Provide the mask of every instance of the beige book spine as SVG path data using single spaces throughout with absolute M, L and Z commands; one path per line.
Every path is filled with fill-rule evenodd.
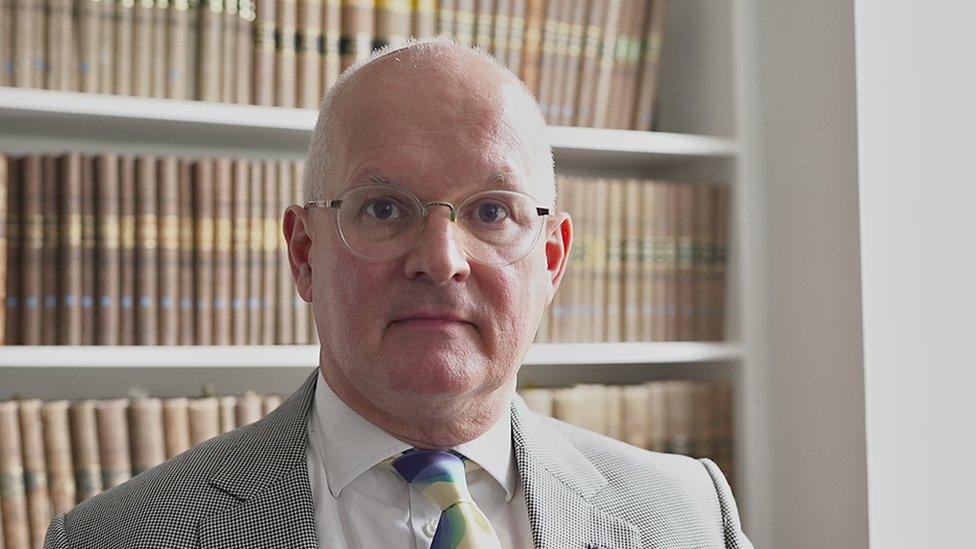
M 127 417 L 128 399 L 123 398 L 96 401 L 96 414 L 99 442 L 100 460 L 102 467 L 103 484 L 106 490 L 123 483 L 131 478 L 131 470 L 129 436 Z
M 612 46 L 612 65 L 608 74 L 609 81 L 605 103 L 600 108 L 604 112 L 603 127 L 616 128 L 616 121 L 621 108 L 620 102 L 622 98 L 623 74 L 625 70 L 627 45 L 629 38 L 628 31 L 629 23 L 633 15 L 633 11 L 640 0 L 622 0 L 620 8 L 616 27 L 617 31 Z
M 213 301 L 212 307 L 214 320 L 213 329 L 213 343 L 217 345 L 230 345 L 232 338 L 232 282 L 233 204 L 233 185 L 232 160 L 228 158 L 217 158 L 215 162 L 214 206 Z
M 390 45 L 396 47 L 405 41 L 411 30 L 411 0 L 376 0 L 375 5 L 373 50 Z
M 629 385 L 622 387 L 621 395 L 622 435 L 621 440 L 636 447 L 647 449 L 649 444 L 648 437 L 649 425 L 648 427 L 649 411 L 648 393 L 646 385 Z
M 726 316 L 726 288 L 727 280 L 726 276 L 729 255 L 728 250 L 728 236 L 732 191 L 729 186 L 722 184 L 716 186 L 715 209 L 713 216 L 714 225 L 712 231 L 714 235 L 712 258 L 714 266 L 711 270 L 712 285 L 713 289 L 711 299 L 711 329 L 708 335 L 708 340 L 719 341 L 724 340 L 726 336 L 725 324 Z
M 607 327 L 606 310 L 607 306 L 606 295 L 608 284 L 608 274 L 609 234 L 608 222 L 611 202 L 610 189 L 611 179 L 601 178 L 593 182 L 596 186 L 595 197 L 590 200 L 589 217 L 587 222 L 592 241 L 592 256 L 593 266 L 590 274 L 587 278 L 589 301 L 590 305 L 587 316 L 586 329 L 588 335 L 584 341 L 606 342 L 606 331 Z
M 13 157 L 7 157 L 2 165 L 6 172 L 6 189 L 0 189 L 1 199 L 6 202 L 2 210 L 7 215 L 2 223 L 6 241 L 5 252 L 6 256 L 4 264 L 6 279 L 0 282 L 0 287 L 5 293 L 2 329 L 0 335 L 6 345 L 20 344 L 22 295 L 21 280 L 22 234 L 21 223 L 22 187 L 23 179 L 19 161 Z
M 282 213 L 292 202 L 292 196 L 294 188 L 292 163 L 288 160 L 281 160 L 277 162 L 278 180 L 275 234 L 278 250 L 277 256 L 276 325 L 276 344 L 294 344 L 295 335 L 294 324 L 294 302 L 295 286 L 291 275 L 290 264 L 287 257 L 287 245 L 285 241 L 283 232 L 280 228 Z
M 616 39 L 618 32 L 619 19 L 623 0 L 608 0 L 606 18 L 602 31 L 601 48 L 596 76 L 596 89 L 593 101 L 593 110 L 592 127 L 607 127 L 607 109 L 610 98 L 610 93 L 616 48 Z
M 14 79 L 14 68 L 15 62 L 14 51 L 13 30 L 15 27 L 15 17 L 14 2 L 11 0 L 3 0 L 0 4 L 0 86 L 13 86 L 15 82 Z M 2 539 L 2 522 L 0 522 L 0 539 Z
M 184 397 L 163 398 L 163 424 L 166 458 L 170 459 L 180 454 L 190 448 L 190 430 L 188 408 L 188 399 Z
M 641 256 L 640 258 L 642 224 L 645 217 L 641 209 L 642 203 L 640 199 L 643 183 L 636 179 L 628 179 L 624 184 L 624 201 L 622 205 L 624 226 L 622 296 L 621 307 L 623 328 L 622 333 L 623 341 L 640 341 L 642 332 L 641 306 L 643 298 L 640 276 L 641 270 Z
M 342 11 L 341 0 L 324 0 L 322 15 L 322 23 L 323 35 L 321 60 L 322 90 L 323 96 L 334 85 L 340 73 L 341 67 L 341 47 L 342 29 L 341 25 Z
M 582 426 L 587 423 L 587 416 L 594 416 L 599 415 L 599 411 L 587 408 L 592 404 L 586 401 L 587 389 L 578 385 L 573 387 L 553 389 L 552 410 L 552 417 L 578 426 Z
M 644 383 L 647 394 L 647 449 L 656 452 L 670 452 L 668 444 L 668 426 L 667 405 L 665 395 L 665 382 L 659 381 L 653 381 Z
M 137 269 L 135 299 L 134 303 L 135 311 L 136 343 L 143 345 L 155 345 L 159 343 L 158 306 L 159 295 L 158 274 L 158 209 L 157 194 L 158 190 L 157 161 L 156 156 L 140 155 L 136 160 L 136 261 Z
M 268 160 L 264 162 L 263 233 L 263 247 L 264 253 L 262 279 L 262 344 L 271 345 L 276 343 L 276 313 L 278 304 L 276 300 L 279 253 L 278 246 L 279 241 L 278 198 L 278 170 L 276 161 Z
M 236 417 L 236 422 L 238 427 L 242 427 L 250 424 L 260 419 L 263 415 L 263 401 L 262 396 L 249 391 L 237 398 Z
M 101 492 L 103 488 L 98 433 L 95 408 L 97 402 L 93 400 L 80 400 L 72 402 L 69 408 L 69 414 L 72 457 L 77 495 L 77 502 L 83 501 Z
M 236 96 L 238 89 L 235 73 L 237 69 L 237 57 L 239 53 L 237 48 L 238 32 L 237 26 L 239 5 L 238 0 L 224 0 L 224 8 L 222 15 L 220 46 L 221 57 L 220 66 L 220 101 L 227 103 L 238 102 Z
M 692 456 L 699 458 L 714 458 L 714 431 L 716 410 L 714 405 L 713 392 L 711 382 L 697 381 L 691 383 L 692 427 Z
M 237 30 L 236 51 L 236 68 L 235 72 L 236 86 L 235 101 L 240 104 L 251 104 L 253 100 L 253 83 L 254 37 L 255 5 L 254 0 L 239 0 L 238 15 L 234 26 Z
M 44 401 L 42 408 L 43 431 L 45 458 L 47 470 L 47 477 L 53 514 L 65 512 L 73 508 L 76 502 L 76 491 L 70 434 L 69 411 L 70 402 L 66 400 Z
M 68 153 L 60 157 L 62 210 L 60 223 L 62 263 L 60 277 L 61 311 L 59 315 L 61 339 L 63 343 L 70 345 L 80 345 L 82 340 L 81 289 L 81 234 L 82 230 L 81 209 L 81 156 L 77 153 Z
M 24 471 L 23 475 L 27 501 L 29 522 L 33 547 L 42 548 L 47 527 L 53 517 L 53 509 L 50 497 L 44 443 L 42 412 L 42 401 L 38 399 L 21 400 L 19 413 Z
M 450 37 L 454 37 L 455 29 L 455 23 L 457 0 L 437 0 L 437 7 L 436 34 Z
M 679 204 L 678 200 L 679 188 L 676 183 L 666 182 L 664 186 L 665 203 L 663 213 L 662 261 L 661 272 L 663 288 L 663 302 L 662 320 L 664 341 L 678 341 L 678 285 L 677 281 L 678 271 L 679 240 L 678 234 Z
M 210 439 L 220 434 L 220 412 L 218 399 L 214 397 L 206 397 L 202 398 L 190 399 L 188 405 L 190 440 L 191 447 Z
M 101 19 L 99 45 L 99 56 L 97 61 L 100 66 L 101 80 L 100 93 L 111 94 L 115 91 L 115 75 L 112 68 L 115 55 L 115 36 L 117 29 L 115 24 L 116 6 L 118 0 L 101 0 Z
M 252 160 L 250 164 L 249 193 L 249 213 L 248 256 L 249 273 L 247 309 L 248 313 L 248 331 L 247 340 L 248 344 L 255 345 L 262 343 L 263 337 L 263 313 L 262 300 L 263 296 L 264 256 L 263 244 L 264 240 L 264 220 L 263 216 L 264 194 L 264 161 Z
M 546 388 L 526 388 L 518 390 L 519 394 L 523 399 L 527 407 L 534 412 L 548 416 L 553 416 L 554 398 L 554 389 Z
M 14 60 L 14 84 L 18 87 L 34 88 L 43 85 L 43 82 L 35 82 L 34 59 L 36 55 L 34 51 L 34 35 L 43 33 L 37 33 L 37 12 L 34 8 L 35 4 L 43 6 L 42 2 L 35 0 L 14 0 L 13 14 L 15 18 L 13 38 Z
M 283 107 L 296 107 L 296 73 L 297 69 L 296 48 L 296 0 L 277 0 L 277 33 L 278 39 L 275 46 L 276 57 L 275 64 L 275 105 Z
M 235 429 L 237 425 L 236 418 L 237 397 L 232 395 L 218 397 L 219 406 L 220 432 L 225 433 Z
M 490 53 L 492 45 L 492 30 L 494 7 L 496 0 L 476 0 L 474 30 L 474 45 L 481 47 L 483 50 Z
M 601 180 L 589 178 L 573 178 L 573 183 L 576 189 L 573 193 L 574 208 L 577 216 L 581 248 L 577 261 L 577 266 L 571 278 L 572 289 L 569 295 L 569 305 L 565 312 L 566 320 L 564 333 L 561 339 L 565 342 L 580 342 L 591 341 L 595 339 L 593 334 L 594 318 L 602 300 L 594 294 L 594 278 L 597 274 L 601 264 L 601 255 L 604 247 L 602 242 L 597 241 L 594 230 L 595 210 L 599 205 L 595 202 L 602 184 Z
M 512 0 L 495 0 L 494 5 L 493 22 L 491 30 L 491 47 L 489 50 L 500 63 L 506 64 L 508 60 L 508 45 L 511 22 L 511 10 Z
M 635 15 L 631 18 L 628 38 L 624 55 L 626 66 L 624 73 L 624 82 L 616 127 L 624 129 L 635 129 L 636 101 L 638 90 L 642 42 L 643 25 L 650 7 L 646 0 L 638 0 Z
M 166 98 L 168 89 L 167 77 L 168 63 L 166 57 L 168 49 L 168 22 L 169 18 L 168 11 L 170 0 L 156 0 L 151 13 L 152 36 L 151 41 L 151 48 L 154 53 L 148 69 L 150 74 L 150 96 L 157 98 Z
M 322 96 L 321 57 L 320 38 L 322 34 L 321 24 L 322 20 L 322 0 L 298 0 L 297 7 L 297 22 L 296 41 L 298 102 L 297 106 L 310 109 L 317 108 Z
M 612 385 L 608 385 L 603 388 L 605 404 L 607 412 L 607 422 L 606 435 L 619 440 L 623 440 L 623 390 L 621 386 Z
M 172 0 L 167 10 L 166 97 L 174 99 L 190 99 L 195 97 L 192 93 L 188 93 L 190 89 L 188 83 L 188 57 L 192 54 L 188 52 L 190 37 L 190 3 L 186 0 Z
M 98 92 L 101 88 L 101 73 L 98 61 L 100 47 L 101 25 L 101 8 L 102 0 L 80 0 L 76 5 L 76 19 L 78 23 L 78 31 L 74 38 L 78 54 L 79 91 L 88 92 Z
M 166 455 L 163 421 L 163 412 L 162 401 L 158 398 L 135 398 L 130 404 L 128 410 L 128 416 L 131 438 L 131 448 L 132 470 L 133 475 L 138 475 L 165 461 Z
M 556 66 L 556 45 L 559 23 L 559 18 L 564 0 L 546 0 L 544 10 L 540 38 L 537 82 L 536 92 L 540 109 L 548 123 L 552 125 L 551 108 L 554 91 L 553 86 L 555 78 L 553 74 Z
M 42 273 L 43 267 L 42 258 L 44 238 L 41 155 L 31 154 L 21 159 L 21 168 L 23 176 L 23 195 L 22 218 L 23 236 L 22 257 L 23 311 L 21 331 L 21 344 L 38 345 L 42 343 L 41 303 L 42 299 Z
M 132 287 L 132 263 L 127 260 L 134 250 L 134 183 L 132 175 L 132 157 L 128 155 L 119 156 L 113 153 L 103 153 L 96 156 L 95 209 L 96 226 L 95 241 L 95 263 L 92 267 L 96 281 L 97 294 L 96 313 L 97 326 L 95 330 L 98 343 L 104 345 L 133 344 L 130 336 L 132 306 L 129 300 L 133 294 L 125 289 Z
M 509 22 L 509 34 L 507 47 L 508 53 L 508 59 L 506 66 L 515 74 L 521 74 L 522 61 L 526 28 L 526 18 L 527 0 L 512 0 Z
M 411 26 L 411 36 L 416 37 L 424 37 L 436 35 L 437 25 L 437 0 L 411 0 L 412 7 Z
M 579 89 L 585 32 L 590 0 L 571 1 L 572 9 L 567 23 L 566 52 L 563 61 L 563 76 L 557 88 L 558 97 L 556 123 L 560 125 L 571 125 L 575 119 L 576 105 Z
M 664 28 L 667 9 L 667 0 L 652 0 L 643 31 L 643 35 L 641 43 L 642 48 L 638 78 L 639 82 L 636 100 L 634 129 L 649 131 L 655 129 L 658 91 L 658 68 L 662 49 Z
M 133 74 L 137 71 L 146 69 L 139 62 L 144 60 L 135 58 L 134 54 L 141 46 L 141 41 L 152 36 L 138 33 L 134 26 L 141 24 L 148 28 L 152 21 L 135 19 L 135 0 L 112 0 L 115 5 L 114 25 L 115 29 L 114 40 L 114 58 L 109 66 L 114 73 L 114 93 L 118 95 L 132 95 L 134 90 L 133 85 Z M 147 41 L 143 46 L 148 50 L 151 46 L 151 41 Z M 151 3 L 148 11 L 144 12 L 146 16 L 151 16 Z
M 666 411 L 667 431 L 667 452 L 687 455 L 691 455 L 693 451 L 694 404 L 693 395 L 693 382 L 685 380 L 669 380 L 664 383 L 664 395 Z
M 232 319 L 232 333 L 231 342 L 235 345 L 244 345 L 248 343 L 249 324 L 248 305 L 250 265 L 249 233 L 250 229 L 250 185 L 249 160 L 245 158 L 234 159 L 231 197 L 233 210 L 231 215 L 233 224 L 232 255 L 232 299 L 231 303 Z
M 223 0 L 204 0 L 200 3 L 199 12 L 199 35 L 197 61 L 197 98 L 202 101 L 217 102 L 221 101 L 221 34 L 223 19 Z
M 19 400 L 0 401 L 0 515 L 3 523 L 6 546 L 13 548 L 29 548 L 31 532 L 26 494 L 19 421 Z
M 268 415 L 280 406 L 282 402 L 282 398 L 277 395 L 263 395 L 262 400 L 262 417 Z
M 623 265 L 622 261 L 624 216 L 624 180 L 610 180 L 608 197 L 607 240 L 606 291 L 604 295 L 604 307 L 606 318 L 606 323 L 603 341 L 615 342 L 622 340 L 622 314 L 621 310 Z
M 254 37 L 253 90 L 254 104 L 272 106 L 275 100 L 274 96 L 275 86 L 274 78 L 275 72 L 275 36 L 277 15 L 275 0 L 256 0 L 255 8 Z
M 342 0 L 341 29 L 342 35 L 340 42 L 341 68 L 344 70 L 355 63 L 367 58 L 371 51 L 374 34 L 374 0 Z
M 158 303 L 159 311 L 159 342 L 163 345 L 175 345 L 179 343 L 179 256 L 180 252 L 179 201 L 179 182 L 180 162 L 176 156 L 166 156 L 159 159 L 158 214 L 158 261 L 159 277 L 158 281 L 159 295 Z
M 657 182 L 643 179 L 640 183 L 640 193 L 639 197 L 643 214 L 641 220 L 639 260 L 639 278 L 641 289 L 640 316 L 641 327 L 640 340 L 645 341 L 653 341 L 657 339 L 657 332 L 654 323 L 654 309 L 657 305 L 653 282 L 654 255 L 656 250 L 655 243 Z
M 691 314 L 692 318 L 691 338 L 696 341 L 703 341 L 708 340 L 711 302 L 710 293 L 711 288 L 709 283 L 712 264 L 711 253 L 713 249 L 712 221 L 714 196 L 713 191 L 715 186 L 707 184 L 699 184 L 694 187 L 694 211 L 692 277 L 693 282 L 694 308 Z
M 454 36 L 459 44 L 470 46 L 474 43 L 475 23 L 475 0 L 455 0 Z
M 195 343 L 195 279 L 194 272 L 195 248 L 194 183 L 195 160 L 182 158 L 179 163 L 178 202 L 179 232 L 179 311 L 178 315 L 179 345 L 189 345 Z
M 696 298 L 694 286 L 694 262 L 695 188 L 692 184 L 683 183 L 675 185 L 678 194 L 677 231 L 676 279 L 677 289 L 677 324 L 676 339 L 684 341 L 694 339 L 694 319 L 693 315 L 696 305 Z
M 214 236 L 214 162 L 209 159 L 199 159 L 196 164 L 194 192 L 194 238 L 194 266 L 195 312 L 194 323 L 196 328 L 194 342 L 199 345 L 212 345 L 213 327 Z
M 72 38 L 75 34 L 75 26 L 72 0 L 49 0 L 49 14 L 47 19 L 46 44 L 48 55 L 49 69 L 47 73 L 47 80 L 46 89 L 70 91 L 77 91 L 77 79 L 74 72 L 76 66 L 75 51 L 72 45 Z M 7 29 L 0 25 L 0 33 L 9 36 Z M 4 55 L 0 52 L 0 62 L 5 62 Z M 10 0 L 3 0 L 5 5 L 10 5 Z M 6 69 L 0 68 L 0 74 L 4 73 Z M 0 39 L 0 42 L 7 43 L 7 39 Z M 5 85 L 1 76 L 0 85 Z M 1 6 L 0 12 L 6 11 Z M 0 20 L 5 18 L 0 14 Z
M 311 344 L 309 324 L 311 320 L 311 304 L 304 301 L 293 281 L 291 285 L 292 289 L 291 294 L 294 307 L 294 343 L 298 345 Z M 301 188 L 304 174 L 304 161 L 299 160 L 292 162 L 293 172 L 292 204 L 303 204 Z M 286 256 L 285 263 L 289 265 L 287 258 L 287 247 L 283 252 Z M 288 279 L 292 280 L 289 266 Z
M 40 297 L 41 317 L 41 344 L 56 344 L 64 342 L 59 338 L 59 315 L 62 311 L 59 305 L 59 272 L 62 267 L 60 253 L 61 246 L 60 227 L 59 196 L 62 190 L 61 177 L 59 173 L 56 156 L 43 155 L 41 165 L 41 176 L 42 192 L 41 208 L 43 229 L 41 257 Z

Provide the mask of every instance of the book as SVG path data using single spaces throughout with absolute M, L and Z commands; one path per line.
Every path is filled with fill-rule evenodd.
M 114 258 L 108 267 L 114 280 L 113 287 L 105 297 L 105 303 L 112 308 L 112 319 L 108 320 L 117 332 L 117 336 L 113 336 L 115 344 L 134 345 L 138 340 L 136 321 L 138 310 L 140 269 L 138 268 L 137 245 L 139 235 L 137 205 L 138 201 L 136 159 L 132 154 L 123 154 L 118 159 L 119 182 L 116 190 L 118 206 L 112 199 L 112 207 L 118 208 L 117 220 L 112 230 L 118 232 L 113 245 L 105 252 Z
M 475 23 L 475 0 L 454 0 L 454 29 L 453 34 L 455 39 L 459 44 L 466 45 L 472 45 L 474 41 Z
M 23 185 L 22 189 L 23 203 L 22 210 L 23 222 L 22 271 L 23 297 L 21 343 L 28 345 L 38 345 L 42 343 L 42 316 L 41 312 L 44 227 L 41 161 L 41 155 L 28 155 L 22 161 Z
M 162 399 L 163 417 L 163 431 L 166 455 L 166 459 L 170 459 L 182 453 L 191 447 L 190 440 L 189 401 L 186 397 L 170 397 Z
M 651 0 L 651 7 L 647 11 L 642 34 L 642 52 L 640 61 L 638 94 L 636 100 L 633 129 L 649 131 L 655 129 L 658 88 L 658 70 L 662 49 L 664 28 L 667 8 L 667 0 Z
M 220 413 L 218 400 L 214 397 L 202 397 L 188 400 L 188 409 L 190 440 L 191 447 L 216 436 L 220 434 Z
M 437 0 L 412 0 L 411 27 L 411 36 L 416 37 L 424 37 L 436 35 L 438 16 L 437 5 Z
M 161 345 L 175 345 L 179 343 L 180 299 L 180 236 L 179 197 L 180 161 L 176 156 L 168 155 L 158 159 L 158 179 L 157 194 L 158 214 L 157 218 L 158 234 L 157 268 L 158 272 L 158 340 Z
M 276 38 L 275 49 L 275 105 L 283 107 L 294 107 L 296 103 L 296 72 L 297 68 L 296 47 L 296 0 L 277 0 Z
M 323 95 L 331 88 L 337 80 L 341 69 L 341 45 L 342 29 L 341 25 L 342 11 L 341 0 L 324 0 L 322 14 L 323 20 L 322 27 L 323 31 L 321 61 L 322 89 Z
M 56 156 L 44 155 L 41 159 L 41 206 L 43 234 L 42 238 L 40 292 L 41 321 L 40 344 L 59 344 L 59 290 L 60 252 L 59 177 Z
M 257 345 L 263 341 L 264 315 L 263 297 L 264 285 L 264 213 L 263 209 L 264 201 L 264 161 L 250 160 L 248 234 L 248 299 L 247 303 L 248 329 L 247 344 Z
M 276 319 L 277 309 L 282 304 L 276 303 L 279 252 L 278 207 L 278 170 L 276 161 L 265 160 L 263 168 L 263 230 L 262 234 L 263 248 L 262 288 L 261 301 L 262 318 L 261 343 L 268 345 L 276 343 Z
M 139 7 L 135 7 L 135 0 L 110 0 L 115 6 L 116 12 L 114 18 L 114 47 L 115 57 L 110 67 L 114 74 L 114 93 L 118 95 L 148 95 L 149 89 L 150 50 L 152 49 L 153 18 L 153 6 L 151 1 L 140 0 Z M 139 81 L 143 74 L 145 86 L 139 89 L 134 88 L 134 83 Z
M 210 159 L 199 159 L 195 164 L 193 200 L 194 204 L 194 302 L 195 306 L 194 323 L 195 327 L 194 344 L 208 345 L 213 343 L 214 259 L 214 162 Z
M 196 335 L 195 314 L 196 284 L 195 273 L 196 245 L 194 205 L 195 188 L 194 175 L 196 163 L 190 160 L 181 160 L 179 164 L 178 197 L 178 208 L 179 230 L 178 235 L 179 245 L 178 260 L 179 264 L 178 271 L 179 296 L 178 307 L 178 342 L 182 345 L 194 344 Z
M 103 486 L 98 433 L 95 408 L 96 402 L 90 399 L 72 401 L 69 407 L 69 417 L 71 440 L 72 455 L 78 503 L 101 492 Z
M 212 343 L 218 345 L 229 345 L 232 339 L 233 259 L 233 185 L 232 160 L 228 158 L 217 158 L 215 162 L 213 225 L 214 229 L 213 252 L 213 300 L 212 304 L 213 318 L 213 330 Z
M 17 344 L 21 342 L 22 315 L 22 258 L 23 238 L 21 209 L 22 203 L 22 175 L 21 164 L 16 158 L 4 155 L 2 165 L 6 175 L 2 180 L 6 186 L 0 190 L 5 207 L 0 212 L 4 217 L 2 229 L 5 233 L 5 253 L 4 270 L 5 280 L 0 280 L 5 292 L 2 333 L 4 344 Z
M 128 398 L 110 398 L 96 401 L 95 407 L 103 488 L 107 490 L 124 482 L 131 478 L 131 469 L 129 435 L 127 416 Z
M 26 548 L 31 546 L 30 538 L 31 534 L 26 493 L 24 486 L 24 468 L 22 458 L 22 445 L 19 424 L 19 402 L 14 400 L 0 402 L 0 472 L 4 479 L 4 488 L 0 493 L 0 515 L 3 523 L 6 545 L 10 547 L 21 547 Z
M 373 0 L 343 0 L 341 8 L 341 27 L 340 47 L 341 69 L 344 70 L 355 63 L 368 58 L 371 50 L 374 33 L 374 9 Z
M 230 310 L 232 317 L 232 326 L 231 343 L 238 345 L 248 344 L 249 324 L 249 311 L 248 307 L 250 286 L 250 245 L 249 241 L 250 231 L 250 162 L 245 158 L 236 158 L 233 163 L 233 170 L 231 199 L 232 213 L 232 266 L 231 270 L 232 282 Z
M 69 410 L 70 402 L 64 399 L 43 402 L 42 409 L 44 447 L 47 479 L 52 507 L 52 512 L 56 514 L 66 512 L 75 506 L 77 497 L 72 458 L 72 451 L 70 435 Z
M 188 66 L 190 39 L 190 3 L 186 0 L 172 0 L 166 11 L 167 16 L 165 28 L 167 44 L 165 62 L 166 88 L 165 97 L 175 99 L 185 99 L 194 96 L 188 80 L 189 73 Z
M 298 91 L 297 106 L 303 108 L 317 108 L 322 94 L 321 62 L 322 54 L 320 43 L 322 16 L 322 0 L 297 0 L 297 26 L 296 41 L 297 71 L 296 80 Z
M 276 318 L 275 323 L 276 331 L 275 344 L 294 344 L 294 300 L 295 288 L 287 255 L 287 245 L 281 227 L 282 212 L 291 204 L 294 190 L 292 163 L 287 160 L 279 160 L 277 164 L 277 195 L 275 205 L 275 217 L 273 221 L 274 233 L 273 237 L 276 241 L 278 250 L 276 261 Z M 273 226 L 269 222 L 269 229 Z
M 238 84 L 235 71 L 239 70 L 238 59 L 241 54 L 237 48 L 239 35 L 238 22 L 238 11 L 239 7 L 238 0 L 224 0 L 224 8 L 222 14 L 220 46 L 221 57 L 220 64 L 220 98 L 223 103 L 237 103 Z
M 255 0 L 253 63 L 253 102 L 257 105 L 273 106 L 275 99 L 275 84 L 274 80 L 275 70 L 276 30 L 277 22 L 276 0 Z
M 236 30 L 236 43 L 234 47 L 236 54 L 235 84 L 236 90 L 235 95 L 235 101 L 240 104 L 253 104 L 253 66 L 255 42 L 252 37 L 255 19 L 255 0 L 238 0 L 238 15 L 233 26 Z
M 35 398 L 20 400 L 19 412 L 21 443 L 23 455 L 23 479 L 27 503 L 30 534 L 34 547 L 42 547 L 47 526 L 53 518 L 52 505 L 49 494 L 43 430 L 42 409 L 42 400 Z
M 62 259 L 59 284 L 61 297 L 59 319 L 60 342 L 69 345 L 80 345 L 83 338 L 81 295 L 82 291 L 82 197 L 81 193 L 82 159 L 80 153 L 69 153 L 59 157 L 62 189 L 61 194 L 61 214 L 60 219 L 61 247 L 60 254 Z
M 411 33 L 411 6 L 409 0 L 382 0 L 375 3 L 375 25 L 372 46 L 374 50 L 390 45 L 394 47 L 401 45 Z
M 136 282 L 133 304 L 134 311 L 136 343 L 143 345 L 156 345 L 159 341 L 159 327 L 158 320 L 159 310 L 158 249 L 159 239 L 158 208 L 157 197 L 158 189 L 157 160 L 155 156 L 141 155 L 136 158 L 136 178 L 135 187 L 136 207 L 135 216 L 136 238 L 135 246 Z
M 160 398 L 146 397 L 132 399 L 127 410 L 130 435 L 132 471 L 133 476 L 139 475 L 166 460 L 166 452 L 163 422 L 163 407 Z
M 169 0 L 155 0 L 154 7 L 152 11 L 152 48 L 154 52 L 167 52 L 169 48 L 168 42 L 169 6 Z M 161 53 L 153 56 L 150 67 L 150 82 L 151 96 L 157 98 L 167 98 L 168 84 L 166 53 Z

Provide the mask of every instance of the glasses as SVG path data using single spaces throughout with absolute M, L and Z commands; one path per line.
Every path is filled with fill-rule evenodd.
M 422 233 L 429 215 L 429 206 L 438 205 L 450 208 L 449 219 L 460 226 L 459 239 L 461 246 L 471 259 L 487 266 L 508 266 L 526 257 L 542 233 L 546 218 L 551 214 L 550 209 L 536 207 L 533 197 L 519 192 L 499 189 L 480 192 L 468 196 L 457 206 L 441 201 L 424 203 L 410 191 L 395 184 L 372 179 L 378 183 L 352 187 L 333 200 L 309 201 L 304 207 L 324 207 L 337 209 L 336 224 L 341 239 L 350 252 L 366 261 L 383 262 L 395 260 L 413 248 Z

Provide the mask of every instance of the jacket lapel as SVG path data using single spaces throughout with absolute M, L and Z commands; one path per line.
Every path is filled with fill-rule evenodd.
M 313 549 L 317 547 L 314 508 L 307 468 L 307 420 L 313 397 L 317 375 L 316 368 L 299 389 L 269 415 L 241 431 L 241 438 L 230 452 L 221 467 L 216 468 L 210 480 L 211 485 L 239 499 L 237 504 L 213 514 L 199 523 L 200 548 L 219 547 L 289 547 Z
M 516 395 L 512 401 L 512 431 L 516 461 L 523 484 L 534 543 L 538 549 L 598 549 L 636 549 L 641 547 L 640 533 L 636 527 L 622 518 L 604 511 L 591 502 L 608 484 L 606 477 L 578 450 L 542 418 L 529 410 L 520 396 Z

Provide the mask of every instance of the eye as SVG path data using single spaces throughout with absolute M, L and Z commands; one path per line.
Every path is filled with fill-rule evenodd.
M 401 216 L 402 210 L 395 200 L 386 198 L 380 198 L 366 202 L 363 207 L 363 210 L 372 217 L 382 221 Z
M 478 203 L 475 207 L 475 214 L 479 222 L 490 224 L 496 223 L 506 218 L 510 217 L 507 206 L 497 201 L 488 200 Z

